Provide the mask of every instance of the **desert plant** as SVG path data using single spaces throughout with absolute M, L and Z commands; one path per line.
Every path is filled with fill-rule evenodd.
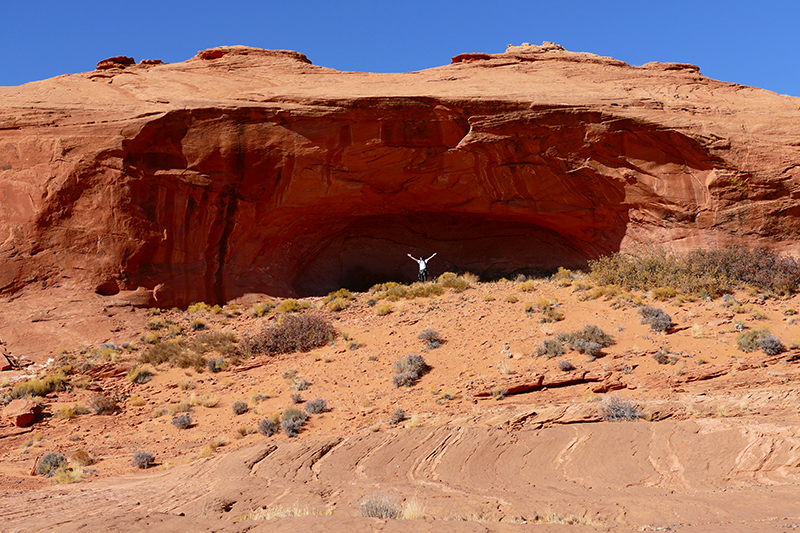
M 65 457 L 59 453 L 55 452 L 47 452 L 40 459 L 36 467 L 37 474 L 47 477 L 51 477 L 54 476 L 57 470 L 62 467 L 66 467 L 67 461 Z
M 385 519 L 399 519 L 402 513 L 402 509 L 400 505 L 386 495 L 382 494 L 374 494 L 365 498 L 359 503 L 358 508 L 359 515 L 363 517 L 367 517 Z
M 210 359 L 206 361 L 206 368 L 213 373 L 217 373 L 225 369 L 226 365 L 225 361 L 220 359 Z
M 306 413 L 294 408 L 289 408 L 284 411 L 282 418 L 281 427 L 286 435 L 291 438 L 297 436 L 307 417 Z
M 575 366 L 569 361 L 567 360 L 560 360 L 557 365 L 560 371 L 568 372 L 574 370 L 575 370 Z
M 282 316 L 276 325 L 265 327 L 255 334 L 245 336 L 241 342 L 242 348 L 246 353 L 265 353 L 270 354 L 289 353 L 298 351 L 307 352 L 314 348 L 323 346 L 329 342 L 331 338 L 335 338 L 336 332 L 331 322 L 321 316 L 310 314 L 303 314 L 299 315 L 288 315 Z
M 786 349 L 782 342 L 778 338 L 771 334 L 768 334 L 763 337 L 757 342 L 759 348 L 767 355 L 777 355 L 785 351 Z
M 663 351 L 660 350 L 655 353 L 654 353 L 652 357 L 658 363 L 663 365 L 671 363 L 668 355 L 663 352 Z
M 71 366 L 67 365 L 55 371 L 47 374 L 40 378 L 32 378 L 26 381 L 18 383 L 13 386 L 10 395 L 13 398 L 21 398 L 39 396 L 45 396 L 55 391 L 61 391 L 66 390 L 69 386 L 69 379 L 68 375 L 72 372 Z
M 305 411 L 309 414 L 315 414 L 322 413 L 327 411 L 327 405 L 325 400 L 321 398 L 316 398 L 315 400 L 309 401 L 304 404 Z
M 132 466 L 141 469 L 146 469 L 153 463 L 154 459 L 154 455 L 148 452 L 142 451 L 136 451 L 133 456 L 132 462 Z
M 391 304 L 386 303 L 382 303 L 375 307 L 375 312 L 377 316 L 385 316 L 393 312 L 393 308 Z
M 130 383 L 142 384 L 147 382 L 151 380 L 154 374 L 151 370 L 145 367 L 138 366 L 130 369 L 127 374 L 127 378 Z
M 406 413 L 403 409 L 398 408 L 393 414 L 389 422 L 390 425 L 394 426 L 407 419 L 408 417 Z
M 545 357 L 549 359 L 562 355 L 565 353 L 563 342 L 557 339 L 545 339 L 541 345 L 537 347 L 536 357 Z
M 96 394 L 86 402 L 89 410 L 96 414 L 111 414 L 117 409 L 116 403 L 114 400 L 102 394 Z
M 187 412 L 183 414 L 173 418 L 171 422 L 176 428 L 181 429 L 186 429 L 191 426 L 193 421 L 191 417 Z
M 395 361 L 393 365 L 393 370 L 395 374 L 393 377 L 393 383 L 396 387 L 405 386 L 409 387 L 413 385 L 416 380 L 426 371 L 427 365 L 421 355 L 417 354 L 408 354 Z
M 289 396 L 293 404 L 298 404 L 302 402 L 303 400 L 302 396 L 299 392 L 297 393 L 293 393 Z
M 81 467 L 86 466 L 93 464 L 95 460 L 89 453 L 84 450 L 78 450 L 74 452 L 70 458 L 70 462 Z
M 601 353 L 603 348 L 613 344 L 613 338 L 604 332 L 597 325 L 587 325 L 581 330 L 570 333 L 562 333 L 557 335 L 556 339 L 561 342 L 569 345 L 576 351 L 580 353 L 589 355 L 592 361 Z
M 254 304 L 250 311 L 250 316 L 253 318 L 258 318 L 262 317 L 276 306 L 274 303 L 265 301 Z
M 247 412 L 249 408 L 247 402 L 238 400 L 232 403 L 232 409 L 235 415 L 239 415 L 243 414 Z
M 671 316 L 659 308 L 648 306 L 641 306 L 638 310 L 641 317 L 641 324 L 649 324 L 652 331 L 657 332 L 663 332 L 668 330 L 672 325 Z
M 419 339 L 425 342 L 428 349 L 433 349 L 437 348 L 444 343 L 444 339 L 441 338 L 440 334 L 431 328 L 427 328 L 418 335 Z
M 633 421 L 643 417 L 637 405 L 628 400 L 620 399 L 614 395 L 603 402 L 603 409 L 604 419 L 608 421 Z
M 298 379 L 293 379 L 291 385 L 294 390 L 301 391 L 307 390 L 311 386 L 311 382 L 303 378 Z
M 770 334 L 768 328 L 760 327 L 738 334 L 736 338 L 736 342 L 739 349 L 745 352 L 753 352 L 759 348 L 759 342 L 768 335 Z
M 279 429 L 278 425 L 274 419 L 270 418 L 260 420 L 257 427 L 260 433 L 267 437 L 269 437 L 277 433 L 278 433 Z

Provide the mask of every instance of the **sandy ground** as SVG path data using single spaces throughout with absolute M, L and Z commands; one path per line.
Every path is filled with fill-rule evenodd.
M 59 357 L 93 361 L 80 388 L 49 394 L 44 403 L 44 417 L 30 428 L 0 428 L 0 516 L 4 531 L 146 530 L 271 531 L 306 529 L 382 531 L 510 531 L 529 527 L 595 531 L 757 531 L 800 526 L 797 482 L 800 472 L 800 425 L 797 390 L 800 329 L 794 318 L 800 298 L 767 298 L 743 291 L 734 300 L 655 301 L 640 293 L 632 295 L 669 313 L 675 326 L 666 333 L 653 332 L 641 322 L 635 303 L 617 297 L 589 299 L 592 288 L 538 280 L 527 293 L 515 282 L 478 283 L 463 292 L 391 302 L 393 313 L 378 317 L 369 293 L 357 294 L 345 311 L 325 310 L 321 299 L 309 299 L 312 310 L 332 320 L 339 334 L 334 342 L 307 353 L 252 357 L 219 373 L 159 366 L 148 384 L 129 383 L 126 373 L 147 346 L 141 339 L 152 313 L 105 297 L 54 291 L 24 293 L 2 305 L 0 331 L 5 349 L 30 367 L 2 373 L 5 393 L 23 373 Z M 199 318 L 213 331 L 228 331 L 240 336 L 275 322 L 275 314 L 252 318 L 244 301 L 242 314 L 162 310 L 158 317 L 184 327 L 183 337 L 196 336 L 190 324 Z M 598 325 L 616 341 L 594 361 L 572 350 L 552 359 L 533 357 L 542 341 L 589 324 Z M 265 437 L 254 430 L 260 420 L 294 405 L 293 393 L 306 401 L 323 397 L 330 411 L 310 416 L 297 438 Z M 37 459 L 50 450 L 70 457 L 81 449 L 97 460 L 84 468 L 81 483 L 67 484 L 32 475 Z M 359 503 L 378 492 L 419 511 L 410 522 L 359 518 Z M 735 342 L 739 329 L 766 326 L 791 349 L 776 356 L 739 351 Z M 392 363 L 410 352 L 422 355 L 430 368 L 412 387 L 392 385 Z M 85 414 L 69 419 L 55 416 L 63 406 L 86 403 L 99 392 L 119 400 L 119 411 L 108 415 Z M 296 506 L 331 515 L 261 521 L 235 520 L 253 510 Z M 631 401 L 644 417 L 634 422 L 603 421 L 609 398 Z M 565 318 L 549 324 L 524 308 L 547 298 Z M 182 402 L 191 404 L 192 427 L 181 430 L 170 424 L 169 410 Z M 138 449 L 155 454 L 156 464 L 143 472 L 130 464 Z M 431 327 L 446 341 L 430 350 L 417 336 Z M 98 354 L 104 343 L 133 346 L 117 354 Z M 234 401 L 247 401 L 248 411 L 237 416 L 231 408 Z M 397 425 L 389 423 L 398 408 L 409 416 Z M 291 380 L 311 382 L 306 390 L 296 391 Z M 670 361 L 660 365 L 652 356 L 660 350 Z M 570 360 L 576 370 L 559 370 L 561 360 Z M 202 397 L 217 399 L 213 407 L 201 406 Z

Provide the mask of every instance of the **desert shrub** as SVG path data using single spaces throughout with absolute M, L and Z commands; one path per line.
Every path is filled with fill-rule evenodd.
M 40 378 L 33 378 L 26 381 L 15 384 L 11 391 L 10 396 L 13 398 L 20 398 L 40 396 L 42 397 L 52 392 L 66 390 L 69 386 L 69 379 L 68 375 L 72 372 L 72 368 L 68 365 L 65 366 Z
M 418 335 L 419 339 L 425 342 L 428 349 L 433 349 L 437 348 L 444 343 L 444 339 L 441 338 L 440 334 L 431 328 L 427 328 Z
M 406 413 L 403 409 L 398 408 L 393 414 L 390 419 L 389 424 L 393 426 L 398 424 L 403 421 L 407 419 L 408 417 Z
M 629 289 L 634 288 L 642 290 L 670 287 L 681 292 L 691 294 L 705 294 L 712 297 L 731 292 L 734 283 L 751 285 L 759 289 L 784 294 L 795 292 L 800 284 L 800 262 L 794 258 L 761 248 L 749 249 L 741 245 L 713 250 L 696 250 L 680 256 L 666 251 L 662 248 L 644 249 L 633 255 L 625 254 L 616 254 L 590 262 L 591 276 L 600 284 L 617 284 Z
M 176 340 L 171 340 L 164 342 L 158 342 L 146 349 L 140 357 L 140 362 L 147 364 L 158 365 L 167 362 L 173 361 L 179 357 L 184 350 L 183 342 Z
M 59 453 L 55 452 L 47 452 L 40 459 L 36 467 L 37 474 L 47 477 L 52 477 L 58 469 L 66 467 L 67 461 L 65 457 Z
M 96 394 L 87 401 L 87 406 L 90 411 L 96 414 L 111 414 L 117 409 L 116 403 L 114 400 L 102 394 Z
M 70 462 L 81 467 L 86 466 L 93 464 L 95 460 L 89 453 L 84 450 L 78 450 L 74 452 L 70 458 Z
M 519 290 L 523 292 L 530 292 L 535 291 L 536 287 L 536 282 L 532 280 L 528 280 L 530 281 L 525 281 L 521 282 L 518 286 Z
M 275 434 L 279 431 L 278 425 L 274 419 L 270 418 L 260 420 L 257 427 L 260 433 L 265 436 L 269 437 Z
M 210 306 L 204 302 L 195 302 L 197 303 L 190 304 L 187 308 L 187 312 L 191 313 L 206 312 L 210 310 Z
M 567 360 L 560 360 L 557 365 L 560 371 L 568 372 L 574 370 L 575 370 L 575 366 L 569 361 Z
M 638 407 L 630 401 L 613 396 L 603 402 L 603 409 L 604 419 L 608 421 L 633 421 L 643 417 Z
M 318 315 L 303 314 L 282 316 L 276 325 L 266 326 L 258 333 L 244 337 L 241 344 L 243 350 L 247 353 L 265 353 L 269 354 L 290 353 L 298 351 L 307 352 L 328 343 L 330 338 L 335 337 L 336 332 L 330 321 Z
M 227 366 L 224 360 L 220 359 L 210 359 L 206 361 L 206 368 L 213 373 L 217 373 L 224 370 Z
M 142 451 L 136 451 L 133 456 L 132 462 L 132 466 L 142 469 L 146 469 L 153 463 L 154 459 L 154 455 L 148 452 Z
M 668 355 L 663 352 L 663 351 L 660 350 L 655 353 L 652 356 L 654 360 L 658 363 L 663 365 L 668 364 L 670 363 L 670 359 Z
M 151 330 L 158 330 L 166 327 L 166 321 L 162 318 L 157 316 L 148 320 L 145 325 L 146 329 Z
M 542 299 L 537 304 L 538 311 L 543 315 L 540 318 L 540 322 L 545 323 L 550 323 L 560 321 L 564 319 L 564 315 L 560 310 L 556 308 L 557 300 L 553 299 Z M 528 308 L 526 308 L 526 314 L 530 315 L 533 312 L 528 312 Z
M 347 299 L 341 298 L 336 298 L 325 305 L 330 311 L 337 312 L 345 309 L 350 305 Z
M 304 412 L 294 408 L 289 408 L 284 411 L 281 424 L 281 427 L 286 435 L 291 438 L 297 436 L 302 426 L 306 420 L 307 414 Z
M 738 334 L 736 338 L 736 343 L 739 349 L 745 352 L 752 352 L 758 349 L 759 347 L 758 343 L 769 334 L 769 329 L 761 327 L 763 328 L 757 328 Z
M 67 419 L 71 419 L 83 414 L 87 414 L 89 411 L 86 407 L 82 405 L 77 403 L 73 403 L 72 405 L 65 405 L 60 408 L 55 414 L 56 418 Z
M 786 349 L 782 343 L 778 338 L 771 334 L 767 334 L 757 342 L 758 346 L 765 354 L 770 355 L 777 355 L 785 351 Z
M 171 421 L 172 425 L 179 429 L 186 429 L 191 426 L 193 421 L 191 417 L 188 413 L 185 413 L 173 418 Z
M 570 345 L 572 349 L 582 354 L 589 355 L 592 361 L 601 353 L 603 348 L 609 346 L 614 342 L 612 337 L 604 332 L 597 325 L 586 325 L 582 330 L 570 333 L 561 333 L 555 338 L 561 342 Z
M 208 329 L 208 325 L 207 322 L 199 318 L 196 318 L 191 321 L 191 327 L 193 331 L 202 331 Z
M 142 384 L 149 382 L 152 378 L 154 374 L 150 369 L 138 366 L 130 369 L 127 374 L 127 378 L 130 383 Z
M 393 308 L 391 304 L 386 303 L 382 303 L 375 307 L 375 312 L 377 316 L 384 316 L 389 314 L 393 312 Z
M 228 332 L 219 332 L 209 331 L 197 335 L 191 343 L 190 348 L 194 351 L 201 354 L 205 354 L 213 351 L 225 357 L 234 359 L 241 354 L 235 334 Z
M 396 387 L 405 386 L 409 387 L 413 385 L 416 380 L 426 371 L 427 365 L 421 355 L 417 354 L 409 354 L 395 361 L 393 365 L 393 370 L 395 374 L 393 377 L 393 383 Z
M 235 415 L 239 415 L 243 414 L 247 412 L 249 408 L 247 402 L 237 400 L 232 403 L 232 409 Z
M 321 398 L 316 398 L 316 399 L 305 403 L 304 407 L 305 411 L 309 414 L 314 414 L 323 413 L 328 410 L 327 405 L 325 400 Z
M 374 494 L 367 497 L 359 503 L 358 508 L 359 515 L 363 517 L 367 517 L 385 519 L 396 519 L 400 518 L 402 511 L 401 506 L 384 494 Z
M 274 303 L 265 301 L 254 304 L 250 311 L 250 316 L 253 318 L 257 318 L 262 317 L 276 306 Z
M 672 323 L 671 316 L 659 308 L 648 306 L 641 306 L 638 310 L 641 317 L 641 324 L 649 324 L 652 331 L 659 332 L 667 331 L 671 327 Z
M 292 379 L 291 385 L 294 390 L 301 391 L 307 390 L 311 386 L 311 382 L 303 378 L 298 379 Z
M 309 303 L 305 301 L 299 301 L 295 299 L 291 299 L 282 300 L 275 310 L 278 314 L 289 313 L 293 313 L 310 307 Z
M 565 353 L 563 342 L 557 339 L 545 339 L 541 345 L 537 347 L 536 357 L 545 357 L 549 359 L 562 355 Z
M 302 402 L 303 400 L 302 396 L 299 392 L 297 393 L 293 393 L 289 396 L 293 404 L 298 404 Z
M 453 289 L 455 293 L 459 293 L 471 287 L 470 281 L 461 276 L 459 276 L 452 272 L 445 272 L 437 278 L 437 283 L 444 287 Z

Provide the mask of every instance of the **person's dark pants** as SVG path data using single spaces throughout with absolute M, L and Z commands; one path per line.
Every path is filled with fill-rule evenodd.
M 427 268 L 419 271 L 419 281 L 422 282 L 428 281 L 427 280 L 429 276 Z

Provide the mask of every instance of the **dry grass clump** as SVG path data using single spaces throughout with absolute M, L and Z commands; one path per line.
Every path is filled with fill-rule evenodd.
M 394 309 L 392 305 L 388 303 L 380 303 L 375 308 L 375 312 L 377 316 L 385 316 L 392 313 Z
M 141 469 L 147 469 L 154 461 L 154 455 L 148 452 L 142 451 L 135 451 L 132 461 L 132 466 Z
M 301 315 L 288 315 L 281 317 L 277 324 L 265 327 L 260 331 L 252 335 L 248 335 L 243 338 L 241 344 L 242 348 L 246 353 L 257 354 L 263 353 L 270 354 L 290 353 L 298 351 L 306 352 L 326 344 L 335 337 L 336 332 L 330 321 L 321 316 L 309 314 Z
M 639 409 L 635 404 L 628 400 L 620 399 L 614 395 L 603 402 L 603 407 L 604 419 L 608 421 L 633 421 L 643 417 Z
M 363 517 L 367 517 L 385 519 L 397 519 L 401 517 L 402 512 L 402 508 L 395 500 L 384 494 L 372 494 L 361 501 L 358 506 L 359 515 Z
M 260 433 L 265 436 L 269 437 L 279 432 L 279 425 L 275 418 L 265 418 L 258 422 L 257 428 Z
M 275 312 L 280 314 L 287 313 L 292 313 L 311 308 L 310 305 L 307 301 L 299 301 L 295 299 L 290 299 L 282 300 L 275 309 Z
M 151 380 L 154 375 L 151 368 L 144 366 L 137 366 L 130 369 L 127 374 L 127 378 L 130 383 L 141 384 L 146 383 Z
M 398 408 L 391 417 L 389 421 L 389 425 L 394 426 L 398 424 L 403 421 L 408 419 L 408 416 L 404 410 L 400 408 Z
M 547 323 L 557 322 L 565 319 L 563 314 L 557 307 L 557 301 L 554 297 L 550 299 L 542 299 L 537 302 L 538 311 L 541 313 L 540 322 Z M 530 317 L 531 312 L 526 307 L 526 312 Z
M 648 306 L 641 306 L 638 310 L 639 314 L 641 317 L 641 324 L 649 324 L 651 331 L 658 332 L 663 332 L 668 330 L 672 325 L 671 316 L 659 308 Z
M 78 466 L 88 466 L 94 464 L 95 460 L 89 453 L 84 450 L 78 450 L 74 452 L 70 458 L 70 462 Z
M 346 309 L 353 298 L 352 294 L 347 288 L 342 288 L 334 292 L 328 294 L 323 301 L 323 304 L 331 311 L 337 312 Z
M 265 507 L 251 511 L 237 518 L 237 520 L 271 520 L 279 518 L 296 517 L 322 515 L 329 515 L 333 514 L 333 510 L 323 511 L 316 511 L 304 506 L 296 504 L 290 507 L 279 506 L 273 507 Z
M 443 294 L 444 290 L 443 286 L 437 283 L 426 283 L 416 282 L 407 286 L 393 281 L 374 285 L 370 290 L 375 300 L 386 299 L 390 301 L 397 301 L 401 299 L 413 299 L 419 297 L 431 297 Z
M 55 414 L 56 417 L 62 419 L 71 419 L 76 417 L 80 415 L 86 414 L 90 411 L 86 407 L 82 405 L 77 403 L 73 403 L 72 405 L 66 405 L 61 407 Z
M 591 277 L 600 285 L 619 285 L 627 289 L 649 290 L 669 288 L 681 293 L 715 297 L 730 292 L 736 283 L 750 285 L 762 290 L 784 295 L 796 292 L 800 284 L 800 261 L 763 248 L 749 249 L 741 245 L 713 250 L 696 250 L 680 256 L 661 248 L 644 248 L 633 254 L 618 253 L 590 262 Z
M 258 318 L 262 317 L 274 308 L 275 304 L 271 302 L 266 301 L 262 302 L 258 302 L 254 304 L 249 313 L 252 318 Z
M 464 276 L 460 276 L 452 272 L 445 272 L 437 279 L 437 283 L 446 288 L 452 288 L 455 293 L 460 293 L 467 289 L 471 288 L 471 281 Z
M 408 354 L 395 361 L 393 365 L 393 370 L 395 374 L 392 380 L 394 385 L 398 388 L 402 386 L 411 387 L 419 377 L 421 377 L 427 369 L 427 365 L 423 357 L 418 354 Z
M 87 406 L 90 411 L 96 414 L 110 414 L 117 410 L 116 402 L 112 399 L 102 394 L 96 394 L 87 401 Z
M 17 398 L 42 397 L 52 392 L 66 390 L 69 386 L 69 379 L 68 375 L 72 373 L 72 366 L 66 365 L 53 372 L 47 374 L 40 378 L 36 377 L 14 385 L 10 393 L 11 398 Z

